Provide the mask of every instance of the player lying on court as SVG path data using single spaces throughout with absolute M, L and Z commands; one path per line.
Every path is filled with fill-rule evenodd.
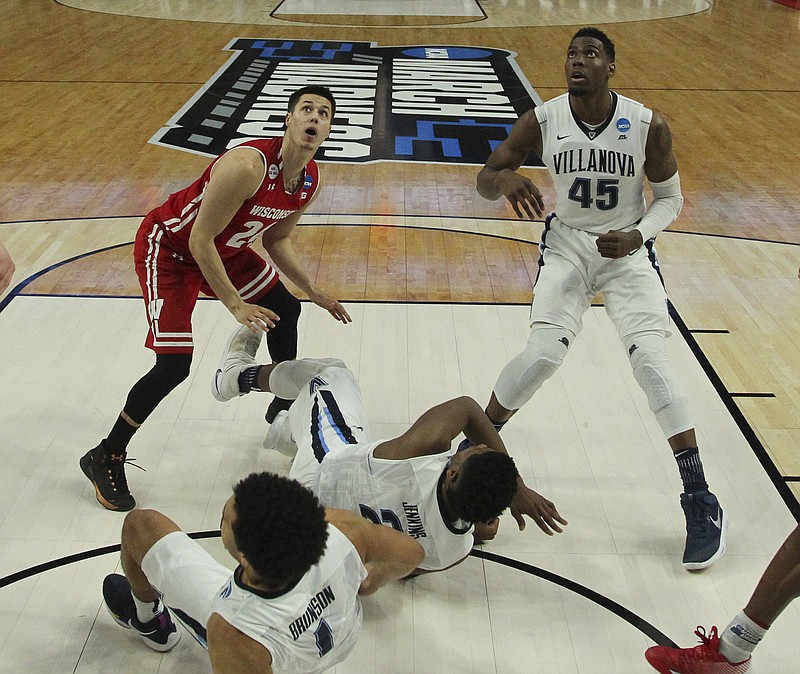
M 253 473 L 238 483 L 223 509 L 220 527 L 223 545 L 239 565 L 232 574 L 166 516 L 153 510 L 135 510 L 126 516 L 122 530 L 121 562 L 125 576 L 111 574 L 103 582 L 103 596 L 108 609 L 119 624 L 137 632 L 150 648 L 166 652 L 177 644 L 181 634 L 173 620 L 171 610 L 207 648 L 214 672 L 229 674 L 249 672 L 310 674 L 324 671 L 345 659 L 353 648 L 361 631 L 362 611 L 359 596 L 371 594 L 388 582 L 409 575 L 421 562 L 425 554 L 421 546 L 407 535 L 370 523 L 351 512 L 323 508 L 313 494 L 294 480 L 268 473 Z
M 700 456 L 688 398 L 667 357 L 665 339 L 669 332 L 668 304 L 655 249 L 655 237 L 678 217 L 683 201 L 670 129 L 661 115 L 609 89 L 609 81 L 616 72 L 614 43 L 596 27 L 576 31 L 566 51 L 565 68 L 568 91 L 522 115 L 506 139 L 493 151 L 477 178 L 477 191 L 487 199 L 505 198 L 519 216 L 534 219 L 544 215 L 544 200 L 538 187 L 518 171 L 531 152 L 543 159 L 557 194 L 554 212 L 547 217 L 540 244 L 541 254 L 531 311 L 531 330 L 527 345 L 499 374 L 485 412 L 499 430 L 555 374 L 582 327 L 582 318 L 597 293 L 602 293 L 606 313 L 614 324 L 628 356 L 633 373 L 673 453 L 683 485 L 680 501 L 687 523 L 682 565 L 691 570 L 707 568 L 724 554 L 727 519 L 715 495 L 709 490 Z M 648 179 L 654 198 L 646 205 L 644 181 Z
M 359 387 L 351 371 L 339 359 L 305 359 L 270 365 L 257 365 L 255 357 L 262 336 L 242 327 L 231 335 L 213 385 L 218 398 L 231 399 L 254 390 L 269 391 L 282 398 L 295 400 L 288 412 L 281 412 L 271 426 L 266 444 L 276 447 L 288 444 L 296 454 L 289 474 L 314 491 L 325 505 L 354 511 L 376 523 L 381 522 L 416 538 L 425 547 L 426 557 L 419 570 L 441 570 L 465 559 L 474 544 L 473 523 L 490 523 L 479 531 L 480 540 L 493 537 L 499 515 L 509 506 L 521 530 L 525 527 L 524 515 L 530 517 L 546 533 L 560 532 L 566 523 L 552 503 L 525 485 L 497 432 L 474 399 L 462 397 L 440 404 L 424 413 L 405 433 L 395 439 L 371 440 Z M 477 445 L 461 453 L 450 447 L 453 440 L 464 431 Z
M 314 284 L 294 248 L 290 236 L 300 218 L 319 193 L 320 174 L 313 157 L 329 134 L 336 104 L 328 88 L 315 86 L 301 88 L 289 97 L 283 137 L 247 141 L 231 149 L 213 161 L 193 184 L 175 193 L 146 216 L 138 229 L 134 249 L 135 267 L 142 290 L 149 326 L 145 345 L 156 353 L 154 366 L 131 387 L 122 411 L 107 436 L 79 460 L 82 472 L 94 485 L 97 501 L 109 510 L 126 511 L 136 506 L 125 475 L 126 451 L 135 433 L 165 397 L 189 376 L 193 350 L 192 314 L 200 292 L 218 298 L 240 324 L 267 332 L 267 343 L 273 363 L 297 357 L 297 323 L 302 305 L 280 281 L 278 270 L 337 320 L 350 323 L 350 316 L 340 303 Z M 261 241 L 276 269 L 251 247 L 256 241 Z M 273 400 L 268 411 L 268 421 L 282 403 Z

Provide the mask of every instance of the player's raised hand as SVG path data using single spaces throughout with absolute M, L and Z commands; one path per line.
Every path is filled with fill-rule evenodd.
M 524 530 L 526 526 L 524 516 L 526 515 L 532 519 L 542 531 L 548 535 L 555 533 L 562 533 L 563 529 L 559 525 L 568 525 L 567 521 L 561 517 L 557 509 L 553 503 L 536 492 L 527 487 L 520 479 L 518 489 L 511 505 L 511 512 L 517 522 L 520 530 Z

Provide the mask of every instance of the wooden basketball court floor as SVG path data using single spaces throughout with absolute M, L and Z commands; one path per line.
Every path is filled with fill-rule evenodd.
M 0 672 L 210 672 L 202 649 L 186 637 L 171 654 L 156 654 L 115 626 L 100 602 L 101 578 L 118 568 L 117 554 L 102 550 L 118 542 L 122 516 L 100 509 L 76 462 L 107 431 L 130 385 L 152 362 L 143 343 L 145 320 L 131 265 L 131 243 L 140 215 L 197 176 L 207 159 L 146 142 L 227 60 L 224 46 L 235 36 L 373 40 L 381 45 L 452 44 L 509 48 L 539 96 L 545 100 L 561 92 L 563 49 L 579 24 L 601 23 L 618 45 L 617 89 L 663 111 L 673 130 L 686 201 L 682 217 L 657 242 L 674 311 L 670 355 L 692 397 L 705 470 L 731 521 L 726 556 L 706 572 L 689 574 L 680 567 L 683 527 L 677 470 L 601 307 L 594 308 L 562 369 L 503 433 L 527 483 L 553 500 L 571 523 L 560 537 L 547 538 L 532 525 L 522 533 L 506 515 L 497 538 L 457 568 L 397 585 L 365 601 L 365 634 L 340 672 L 647 672 L 642 653 L 655 640 L 692 644 L 694 625 L 724 624 L 746 601 L 769 558 L 795 524 L 800 470 L 799 190 L 796 185 L 800 13 L 782 5 L 754 1 L 658 5 L 663 14 L 651 15 L 652 3 L 481 2 L 484 19 L 391 14 L 378 3 L 372 15 L 279 14 L 280 3 L 177 3 L 12 0 L 0 6 L 0 87 L 7 112 L 0 144 L 0 237 L 18 266 L 0 313 Z M 338 355 L 358 374 L 376 437 L 398 434 L 427 407 L 464 393 L 484 404 L 500 368 L 523 345 L 540 224 L 512 220 L 500 204 L 482 201 L 473 188 L 476 167 L 415 164 L 327 165 L 321 166 L 326 186 L 296 235 L 298 248 L 320 283 L 346 301 L 355 322 L 343 327 L 306 302 L 301 322 L 301 355 Z M 263 449 L 265 398 L 254 394 L 221 406 L 209 396 L 210 378 L 234 321 L 217 302 L 200 301 L 195 318 L 198 346 L 190 380 L 163 403 L 133 441 L 130 453 L 148 472 L 127 471 L 140 506 L 161 509 L 190 531 L 215 530 L 231 484 L 252 470 L 288 471 L 288 458 Z M 800 610 L 792 605 L 757 650 L 756 672 L 786 674 L 798 671 Z M 217 538 L 203 543 L 226 563 Z M 154 7 L 180 12 L 170 18 L 149 13 Z M 223 6 L 229 14 L 197 16 Z

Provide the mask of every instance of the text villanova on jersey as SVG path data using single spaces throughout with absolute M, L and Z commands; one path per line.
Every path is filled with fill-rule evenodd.
M 518 116 L 541 102 L 516 65 L 513 52 L 498 49 L 448 46 L 380 47 L 372 43 L 235 38 L 226 48 L 237 53 L 153 138 L 151 142 L 213 157 L 248 139 L 282 136 L 289 94 L 305 85 L 318 84 L 330 87 L 338 102 L 330 136 L 317 153 L 316 160 L 342 162 L 409 161 L 482 165 L 493 149 L 505 138 Z M 537 157 L 531 155 L 527 164 L 542 166 Z

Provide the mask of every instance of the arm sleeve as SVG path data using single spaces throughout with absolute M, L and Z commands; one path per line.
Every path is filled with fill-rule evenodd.
M 656 236 L 678 218 L 683 204 L 683 197 L 681 192 L 679 175 L 677 170 L 674 175 L 664 181 L 650 183 L 654 198 L 636 228 L 641 234 L 642 240 L 646 241 Z

